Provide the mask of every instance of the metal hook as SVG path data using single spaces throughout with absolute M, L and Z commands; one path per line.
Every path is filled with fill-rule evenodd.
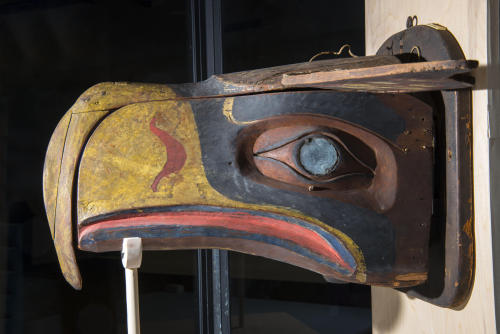
M 348 50 L 348 54 L 352 57 L 359 57 L 353 53 L 352 53 L 350 44 L 345 44 L 338 50 L 340 51 L 324 51 L 316 54 L 308 60 L 311 62 L 318 57 L 322 55 L 340 55 L 343 51 L 343 50 L 347 48 Z

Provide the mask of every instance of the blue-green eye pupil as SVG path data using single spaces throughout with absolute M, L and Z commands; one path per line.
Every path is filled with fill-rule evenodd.
M 310 137 L 305 139 L 303 144 L 299 149 L 299 161 L 303 168 L 310 174 L 318 176 L 325 176 L 332 172 L 337 166 L 339 159 L 339 153 L 333 141 L 326 137 Z

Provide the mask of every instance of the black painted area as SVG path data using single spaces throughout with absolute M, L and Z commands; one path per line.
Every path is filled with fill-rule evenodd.
M 233 117 L 239 121 L 251 121 L 279 115 L 307 113 L 326 115 L 348 121 L 373 131 L 390 140 L 395 141 L 405 128 L 405 122 L 397 113 L 379 100 L 375 94 L 338 92 L 332 91 L 307 91 L 303 92 L 291 92 L 244 96 L 235 98 L 233 108 Z
M 191 100 L 191 104 L 197 123 L 202 152 L 202 158 L 206 175 L 211 185 L 219 192 L 232 199 L 247 203 L 268 204 L 290 208 L 316 218 L 348 235 L 362 250 L 369 271 L 384 272 L 390 271 L 394 258 L 394 233 L 391 223 L 386 217 L 371 210 L 333 200 L 270 187 L 253 181 L 243 176 L 237 165 L 235 143 L 239 132 L 244 126 L 230 123 L 222 113 L 223 99 Z M 404 130 L 404 122 L 390 109 L 377 100 L 373 95 L 329 92 L 297 92 L 289 93 L 246 96 L 234 98 L 233 117 L 239 121 L 248 121 L 280 115 L 302 113 L 306 112 L 337 117 L 368 128 L 389 139 L 394 139 Z M 364 117 L 366 109 L 372 110 L 371 117 Z

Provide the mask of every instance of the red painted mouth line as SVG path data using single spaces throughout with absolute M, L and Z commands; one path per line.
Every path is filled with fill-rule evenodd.
M 339 253 L 334 249 L 332 245 L 316 232 L 299 225 L 270 217 L 260 216 L 254 216 L 244 212 L 214 212 L 190 211 L 188 212 L 159 212 L 126 216 L 121 216 L 120 218 L 103 220 L 80 228 L 79 233 L 79 242 L 88 235 L 103 230 L 128 227 L 153 226 L 165 226 L 221 228 L 233 231 L 257 235 L 272 237 L 285 241 L 289 241 L 303 248 L 307 249 L 336 264 L 348 271 L 353 272 L 354 268 L 347 264 Z

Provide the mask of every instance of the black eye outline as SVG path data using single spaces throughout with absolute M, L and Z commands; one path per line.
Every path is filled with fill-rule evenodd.
M 375 174 L 374 169 L 364 162 L 355 154 L 347 146 L 337 135 L 326 131 L 311 131 L 313 132 L 304 133 L 299 136 L 280 144 L 279 146 L 268 145 L 273 148 L 261 150 L 254 153 L 254 157 L 269 159 L 273 160 L 279 163 L 282 167 L 286 167 L 309 182 L 311 181 L 316 183 L 325 184 L 331 183 L 351 177 L 358 176 L 373 178 Z M 316 175 L 309 172 L 303 167 L 299 159 L 300 149 L 308 138 L 315 138 L 325 138 L 332 142 L 336 149 L 339 157 L 337 162 L 331 172 L 325 175 Z

